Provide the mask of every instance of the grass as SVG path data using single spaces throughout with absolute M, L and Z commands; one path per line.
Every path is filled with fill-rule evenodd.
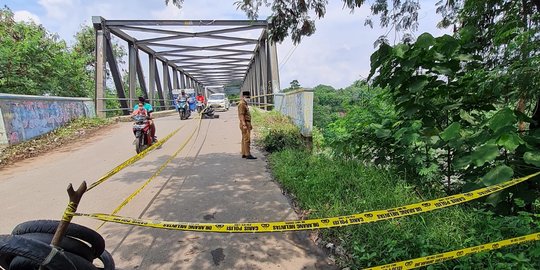
M 386 264 L 473 246 L 524 235 L 540 231 L 540 222 L 529 214 L 523 213 L 518 216 L 501 216 L 475 209 L 474 202 L 461 206 L 457 206 L 422 214 L 393 220 L 333 229 L 321 230 L 323 241 L 334 243 L 345 251 L 338 256 L 338 262 L 341 267 L 361 268 Z M 349 160 L 306 152 L 302 148 L 284 144 L 281 148 L 276 148 L 270 156 L 269 160 L 274 177 L 293 198 L 299 207 L 307 214 L 306 218 L 319 218 L 337 216 L 391 208 L 435 198 L 441 195 L 436 193 L 420 196 L 415 188 L 402 179 L 398 173 L 370 166 L 355 160 Z M 427 269 L 540 269 L 540 244 L 536 242 L 473 255 L 427 267 Z M 275 146 L 275 135 L 284 129 L 294 130 L 287 118 L 273 112 L 267 113 L 253 112 L 254 123 L 259 134 L 258 143 L 264 148 L 268 142 Z
M 500 217 L 465 206 L 458 206 L 405 218 L 321 231 L 325 240 L 340 244 L 348 253 L 340 259 L 340 266 L 358 268 L 378 265 L 425 256 L 519 236 L 540 231 L 540 226 L 531 220 L 531 216 L 513 217 Z M 271 154 L 270 161 L 273 174 L 287 192 L 292 194 L 301 208 L 309 213 L 309 218 L 319 218 L 351 214 L 397 207 L 423 200 L 415 194 L 414 189 L 394 173 L 365 165 L 355 161 L 335 159 L 296 150 L 288 149 Z M 535 252 L 529 250 L 526 245 L 505 249 L 511 253 L 522 253 L 531 260 L 526 262 L 516 262 L 512 258 L 498 257 L 497 252 L 487 253 L 466 257 L 460 260 L 437 265 L 432 269 L 485 269 L 497 265 L 496 269 L 516 269 L 540 269 L 540 244 L 527 245 Z
M 106 118 L 80 118 L 70 122 L 64 126 L 51 132 L 24 142 L 14 145 L 9 146 L 0 150 L 0 168 L 24 159 L 37 156 L 50 150 L 69 143 L 86 135 L 97 129 L 111 124 L 115 122 L 115 120 Z

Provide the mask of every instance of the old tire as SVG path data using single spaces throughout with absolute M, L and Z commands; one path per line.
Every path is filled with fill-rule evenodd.
M 17 235 L 5 235 L 0 237 L 0 254 L 3 254 L 23 257 L 39 265 L 42 264 L 52 251 L 52 247 L 42 242 Z M 45 266 L 51 270 L 78 270 L 62 251 L 58 251 Z M 18 257 L 16 257 L 10 262 L 13 262 Z
M 103 268 L 99 267 L 96 269 L 105 270 L 115 270 L 115 265 L 114 260 L 111 254 L 106 250 L 105 250 L 98 259 L 99 260 L 102 262 L 103 266 Z
M 23 257 L 17 256 L 12 260 L 8 270 L 39 270 L 39 264 L 28 259 Z M 77 270 L 97 270 L 97 268 L 89 261 L 77 255 L 70 252 L 64 252 L 65 256 L 71 261 Z M 50 270 L 56 270 L 55 268 Z
M 75 254 L 82 257 L 88 261 L 92 261 L 96 258 L 95 253 L 89 245 L 78 239 L 74 238 L 70 236 L 65 236 L 61 242 L 58 246 L 64 250 Z M 46 244 L 50 244 L 53 238 L 53 234 L 41 233 L 29 233 L 21 235 L 23 237 L 32 239 L 37 240 Z
M 98 233 L 91 229 L 74 223 L 70 223 L 66 232 L 66 236 L 74 238 L 79 239 L 89 244 L 95 258 L 99 257 L 105 249 L 105 242 L 103 238 Z M 20 224 L 15 227 L 12 232 L 13 235 L 22 235 L 30 233 L 43 233 L 54 234 L 57 228 L 60 221 L 52 220 L 36 220 L 34 221 L 28 221 Z

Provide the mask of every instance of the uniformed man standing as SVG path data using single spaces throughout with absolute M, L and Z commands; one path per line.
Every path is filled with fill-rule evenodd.
M 251 121 L 251 117 L 247 103 L 250 97 L 250 91 L 243 91 L 241 97 L 241 99 L 238 105 L 238 114 L 240 122 L 240 128 L 242 133 L 241 150 L 242 154 L 242 158 L 251 159 L 256 159 L 256 157 L 252 156 L 250 150 L 250 135 L 252 128 Z

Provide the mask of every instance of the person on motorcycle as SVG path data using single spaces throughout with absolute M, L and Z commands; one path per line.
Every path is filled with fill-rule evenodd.
M 186 94 L 184 90 L 182 90 L 180 95 L 178 96 L 177 101 L 177 102 L 183 99 L 187 101 L 188 97 Z
M 143 102 L 139 102 L 138 105 L 136 105 L 131 115 L 132 116 L 139 115 L 148 117 L 149 115 L 149 114 L 145 107 Z
M 141 96 L 142 97 L 138 97 L 139 102 L 138 104 L 134 106 L 134 113 L 141 107 L 145 109 L 147 118 L 149 122 L 151 132 L 151 136 L 155 142 L 158 138 L 155 136 L 156 130 L 154 122 L 152 119 L 151 114 L 153 112 L 153 108 L 151 104 L 147 103 L 145 98 Z
M 205 97 L 200 93 L 199 93 L 196 98 L 196 100 L 202 102 L 203 104 L 207 104 L 205 102 Z
M 176 102 L 178 105 L 179 103 L 179 102 L 183 100 L 186 104 L 188 102 L 188 98 L 189 98 L 186 94 L 184 90 L 182 90 L 180 95 L 177 97 Z

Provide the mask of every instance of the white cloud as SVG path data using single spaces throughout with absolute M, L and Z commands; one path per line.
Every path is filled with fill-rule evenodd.
M 71 8 L 73 8 L 74 5 L 73 0 L 39 0 L 38 3 L 45 8 L 48 17 L 52 19 L 61 20 L 73 15 L 69 12 Z
M 15 11 L 14 13 L 14 17 L 15 21 L 19 22 L 21 21 L 28 22 L 32 21 L 36 23 L 36 24 L 40 24 L 41 22 L 39 16 L 36 15 L 28 11 L 24 10 L 19 10 L 21 11 Z

